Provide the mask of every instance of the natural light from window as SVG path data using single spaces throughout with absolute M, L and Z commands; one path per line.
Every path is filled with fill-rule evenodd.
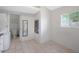
M 61 15 L 61 27 L 68 27 L 79 28 L 79 11 L 74 11 L 76 12 L 71 12 Z

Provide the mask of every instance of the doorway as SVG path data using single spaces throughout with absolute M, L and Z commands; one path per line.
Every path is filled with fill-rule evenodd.
M 19 15 L 11 14 L 10 15 L 10 27 L 11 37 L 12 39 L 15 38 L 19 37 L 20 25 L 19 21 L 20 21 Z

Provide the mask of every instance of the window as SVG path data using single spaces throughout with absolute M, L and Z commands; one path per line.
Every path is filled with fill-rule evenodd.
M 79 11 L 75 11 L 77 12 L 67 13 L 63 15 L 61 15 L 61 27 L 79 27 Z

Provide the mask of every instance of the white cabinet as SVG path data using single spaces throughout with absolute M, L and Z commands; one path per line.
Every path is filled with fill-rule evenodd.
M 0 51 L 4 51 L 8 49 L 10 44 L 10 32 L 4 32 L 2 36 L 0 36 Z
M 4 50 L 3 49 L 3 36 L 4 35 L 0 36 L 0 51 Z
M 9 48 L 10 42 L 10 34 L 11 33 L 7 32 L 4 34 L 3 41 L 3 50 L 7 50 Z

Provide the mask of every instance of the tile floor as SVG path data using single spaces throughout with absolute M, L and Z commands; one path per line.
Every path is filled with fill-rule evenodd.
M 3 53 L 63 53 L 72 52 L 72 50 L 64 47 L 65 46 L 62 46 L 52 41 L 51 41 L 44 43 L 40 43 L 35 40 L 31 39 L 31 40 L 22 41 L 21 42 L 19 38 L 15 39 L 14 38 L 11 42 L 10 48 Z

